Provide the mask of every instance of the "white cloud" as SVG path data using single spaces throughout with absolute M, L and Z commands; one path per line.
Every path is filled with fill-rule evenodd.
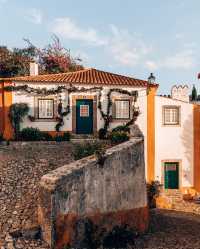
M 6 4 L 8 0 L 0 0 L 0 8 L 2 8 L 4 4 Z
M 180 52 L 178 52 L 173 55 L 168 56 L 156 61 L 157 60 L 153 61 L 154 60 L 146 61 L 145 64 L 146 68 L 150 69 L 151 70 L 156 70 L 160 68 L 165 68 L 173 70 L 181 69 L 184 70 L 188 70 L 195 66 L 196 63 L 194 55 L 194 51 L 190 49 L 191 50 L 183 50 Z
M 185 49 L 196 49 L 198 46 L 199 45 L 195 42 L 186 42 L 188 43 L 184 43 L 183 46 Z
M 182 33 L 176 33 L 175 36 L 176 41 L 177 40 L 181 40 L 185 38 L 185 35 Z
M 146 69 L 147 68 L 150 70 L 154 71 L 158 69 L 160 67 L 158 65 L 155 61 L 149 60 L 145 62 Z
M 7 2 L 9 0 L 0 0 L 0 4 L 3 4 Z
M 156 59 L 151 59 L 158 55 L 158 51 L 157 54 L 149 42 L 143 39 L 135 33 L 131 33 L 127 30 L 121 29 L 114 25 L 110 25 L 108 28 L 108 32 L 104 34 L 101 33 L 97 30 L 91 27 L 84 28 L 79 25 L 68 17 L 64 17 L 55 19 L 52 24 L 51 31 L 58 35 L 70 40 L 78 41 L 95 46 L 101 46 L 102 51 L 106 52 L 109 58 L 109 63 L 114 62 L 127 67 L 133 67 L 138 66 L 143 67 L 149 70 L 153 71 L 157 70 L 161 68 L 165 68 L 173 70 L 180 69 L 187 70 L 191 68 L 195 65 L 196 61 L 195 62 L 194 44 L 182 44 L 182 51 L 174 53 L 169 56 L 163 55 Z M 179 40 L 184 38 L 184 34 L 180 33 L 176 34 L 175 39 Z M 85 57 L 88 62 L 89 59 L 88 55 L 83 55 L 79 57 Z
M 91 45 L 100 46 L 107 51 L 107 52 L 117 63 L 128 66 L 134 66 L 138 64 L 143 58 L 146 55 L 151 51 L 151 48 L 148 46 L 140 39 L 135 35 L 130 34 L 127 30 L 122 30 L 118 28 L 114 25 L 110 25 L 109 33 L 105 35 L 100 34 L 98 31 L 91 27 L 85 28 L 81 27 L 76 23 L 68 17 L 64 17 L 62 18 L 58 18 L 54 20 L 51 28 L 51 31 L 57 35 L 71 40 L 80 41 Z
M 63 18 L 58 18 L 54 20 L 52 30 L 55 34 L 65 37 L 67 39 L 82 41 L 83 41 L 90 44 L 99 46 L 106 45 L 107 41 L 102 37 L 98 35 L 96 30 L 92 28 L 89 28 L 85 29 L 81 27 L 78 26 L 74 21 L 67 17 Z
M 26 10 L 27 12 L 25 16 L 26 19 L 31 22 L 35 24 L 41 24 L 43 19 L 43 15 L 41 11 L 41 10 L 34 8 L 30 8 L 32 9 Z
M 187 69 L 185 70 L 192 68 L 195 64 L 194 54 L 193 50 L 187 50 L 174 54 L 176 55 L 171 56 L 166 58 L 163 64 L 163 66 L 164 66 L 170 69 Z
M 122 30 L 118 29 L 115 25 L 111 25 L 111 36 L 109 40 L 109 44 L 108 48 L 110 51 L 115 60 L 119 63 L 123 65 L 130 66 L 134 66 L 138 64 L 143 60 L 145 56 L 151 52 L 151 47 L 147 46 L 142 40 L 135 35 L 131 35 L 127 30 Z

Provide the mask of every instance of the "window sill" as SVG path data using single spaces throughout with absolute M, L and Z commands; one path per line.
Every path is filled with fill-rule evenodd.
M 57 119 L 53 118 L 54 119 L 36 119 L 33 121 L 30 122 L 57 122 Z
M 132 119 L 118 119 L 114 118 L 113 117 L 112 122 L 120 122 L 118 123 L 123 122 L 128 122 Z
M 162 127 L 181 127 L 181 124 L 162 124 Z

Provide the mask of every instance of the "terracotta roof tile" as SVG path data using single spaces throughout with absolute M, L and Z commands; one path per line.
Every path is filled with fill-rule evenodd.
M 26 82 L 37 83 L 67 83 L 88 84 L 109 85 L 122 85 L 131 86 L 142 87 L 146 87 L 149 81 L 137 79 L 126 76 L 120 75 L 99 70 L 91 68 L 92 69 L 86 69 L 74 72 L 65 73 L 53 74 L 44 75 L 30 76 L 18 77 L 8 78 L 4 78 L 0 79 L 2 81 Z M 150 86 L 155 86 L 156 88 L 159 84 L 153 84 Z

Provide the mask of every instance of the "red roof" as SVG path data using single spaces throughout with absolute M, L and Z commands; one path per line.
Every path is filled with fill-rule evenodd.
M 91 68 L 90 69 L 86 69 L 74 72 L 63 73 L 55 74 L 42 75 L 17 77 L 1 79 L 0 80 L 7 81 L 21 82 L 46 83 L 56 83 L 87 84 L 108 85 L 122 85 L 140 87 L 146 87 L 149 81 L 137 79 L 130 77 L 116 74 L 103 71 Z M 151 84 L 151 86 L 156 86 L 157 88 L 158 84 Z

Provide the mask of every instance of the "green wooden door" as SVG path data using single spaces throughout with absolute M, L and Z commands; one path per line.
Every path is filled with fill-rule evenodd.
M 165 189 L 178 189 L 179 187 L 179 163 L 177 162 L 168 162 L 164 163 L 164 181 Z
M 76 133 L 79 134 L 92 134 L 93 132 L 93 100 L 83 99 L 76 101 Z

